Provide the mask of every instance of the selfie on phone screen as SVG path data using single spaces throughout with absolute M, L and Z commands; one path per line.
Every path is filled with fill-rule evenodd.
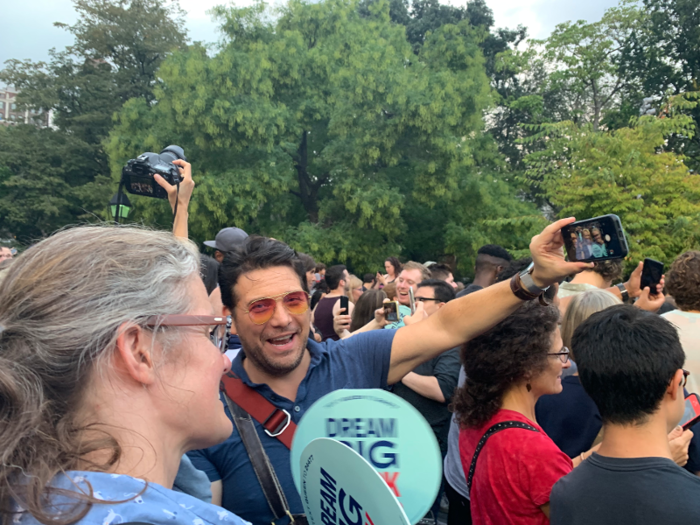
M 582 221 L 577 221 L 562 229 L 562 233 L 566 247 L 569 259 L 573 261 L 590 261 L 616 259 L 624 258 L 628 252 L 627 245 L 619 218 L 613 214 Z

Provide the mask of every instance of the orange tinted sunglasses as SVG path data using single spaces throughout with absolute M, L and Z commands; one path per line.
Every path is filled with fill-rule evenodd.
M 247 307 L 242 309 L 247 313 L 254 324 L 261 325 L 269 321 L 273 316 L 276 310 L 277 302 L 280 301 L 287 311 L 293 315 L 299 315 L 308 311 L 309 307 L 309 294 L 304 291 L 292 291 L 274 296 L 257 299 L 249 303 Z

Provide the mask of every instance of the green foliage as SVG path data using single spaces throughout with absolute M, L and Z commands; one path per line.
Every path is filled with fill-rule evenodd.
M 536 138 L 545 140 L 546 149 L 527 156 L 528 169 L 525 175 L 527 181 L 538 189 L 554 207 L 559 217 L 574 216 L 581 219 L 612 213 L 619 215 L 627 234 L 630 247 L 630 262 L 635 263 L 646 256 L 669 262 L 680 252 L 700 246 L 700 178 L 690 172 L 682 157 L 666 149 L 666 137 L 672 134 L 694 135 L 694 125 L 691 118 L 677 110 L 667 118 L 641 117 L 630 127 L 607 132 L 594 132 L 591 125 L 578 126 L 571 122 L 542 125 Z M 695 102 L 677 98 L 674 106 L 693 106 Z
M 192 207 L 191 233 L 198 239 L 211 238 L 219 228 L 234 224 L 245 229 L 279 238 L 323 261 L 344 261 L 363 271 L 375 268 L 388 254 L 397 253 L 410 237 L 430 231 L 436 252 L 444 253 L 446 225 L 457 218 L 451 211 L 457 202 L 473 206 L 472 222 L 459 227 L 479 228 L 479 221 L 493 216 L 479 213 L 478 191 L 473 200 L 462 194 L 480 179 L 474 176 L 476 150 L 481 148 L 482 113 L 492 99 L 478 36 L 468 21 L 443 25 L 428 35 L 416 56 L 402 27 L 390 22 L 388 3 L 373 3 L 363 17 L 353 1 L 333 0 L 315 4 L 292 1 L 275 14 L 263 2 L 248 8 L 216 8 L 215 13 L 227 38 L 219 52 L 211 56 L 197 44 L 168 58 L 158 72 L 163 84 L 156 89 L 157 104 L 148 106 L 143 100 L 132 100 L 122 109 L 108 146 L 115 179 L 126 160 L 145 150 L 156 150 L 171 142 L 181 144 L 194 166 L 198 185 Z M 412 207 L 448 210 L 448 214 L 415 230 L 406 221 Z M 168 205 L 158 202 L 139 202 L 137 217 L 148 222 L 164 220 Z
M 23 244 L 27 245 L 53 232 L 58 226 L 84 221 L 92 221 L 96 219 L 89 210 L 105 210 L 109 199 L 109 179 L 103 176 L 93 179 L 90 175 L 94 170 L 85 143 L 66 134 L 55 131 L 22 124 L 11 128 L 0 127 L 0 223 L 2 227 L 0 234 L 11 233 Z
M 96 217 L 105 218 L 110 193 L 109 163 L 102 144 L 113 124 L 112 118 L 126 100 L 133 98 L 152 104 L 157 71 L 168 52 L 184 43 L 183 19 L 177 3 L 166 3 L 162 0 L 75 0 L 74 5 L 80 19 L 73 25 L 57 24 L 75 35 L 75 44 L 62 51 L 50 50 L 50 63 L 9 60 L 0 74 L 0 80 L 19 89 L 18 104 L 24 108 L 53 113 L 56 130 L 34 130 L 18 126 L 4 130 L 0 152 L 0 168 L 7 193 L 1 193 L 3 226 L 21 239 L 36 239 L 65 225 Z
M 568 89 L 574 96 L 572 110 L 576 112 L 578 121 L 591 123 L 596 132 L 605 113 L 618 103 L 621 91 L 626 88 L 631 81 L 631 75 L 621 65 L 621 59 L 624 55 L 624 50 L 630 36 L 640 24 L 643 18 L 642 11 L 636 6 L 634 1 L 623 0 L 619 6 L 607 10 L 600 21 L 589 23 L 584 21 L 568 22 L 558 25 L 550 37 L 539 43 L 544 46 L 544 56 L 556 70 L 550 76 L 550 83 Z
M 647 14 L 641 27 L 633 36 L 627 46 L 625 57 L 625 66 L 640 86 L 639 92 L 636 96 L 632 93 L 626 97 L 629 105 L 640 107 L 642 98 L 647 97 L 652 98 L 652 109 L 658 113 L 663 112 L 670 96 L 700 91 L 700 3 L 694 0 L 643 0 L 644 10 Z M 700 168 L 700 136 L 696 133 L 692 138 L 684 135 L 673 135 L 669 137 L 669 147 L 686 157 L 686 162 L 696 173 Z M 697 130 L 700 123 L 700 107 L 691 108 L 688 114 L 692 116 Z

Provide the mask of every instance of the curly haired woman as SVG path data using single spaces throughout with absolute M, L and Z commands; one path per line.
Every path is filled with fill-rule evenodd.
M 461 351 L 467 379 L 455 396 L 454 407 L 460 418 L 461 430 L 459 440 L 460 455 L 470 488 L 471 514 L 475 524 L 501 524 L 505 523 L 529 525 L 549 523 L 549 496 L 553 485 L 589 455 L 590 450 L 572 460 L 556 446 L 536 422 L 535 405 L 540 395 L 560 393 L 562 389 L 561 378 L 563 370 L 569 367 L 568 350 L 563 344 L 558 325 L 559 312 L 555 306 L 543 307 L 534 302 L 525 305 L 492 329 L 469 342 Z M 497 430 L 484 441 L 485 434 L 498 423 Z M 478 461 L 472 465 L 479 444 Z

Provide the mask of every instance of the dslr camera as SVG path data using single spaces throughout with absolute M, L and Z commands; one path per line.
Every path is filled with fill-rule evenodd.
M 151 152 L 143 153 L 135 159 L 129 160 L 122 170 L 122 183 L 129 193 L 144 196 L 163 199 L 167 199 L 167 193 L 154 179 L 154 174 L 160 174 L 170 185 L 178 185 L 181 181 L 179 168 L 172 162 L 177 159 L 187 160 L 182 147 L 175 145 L 169 145 L 158 154 Z

